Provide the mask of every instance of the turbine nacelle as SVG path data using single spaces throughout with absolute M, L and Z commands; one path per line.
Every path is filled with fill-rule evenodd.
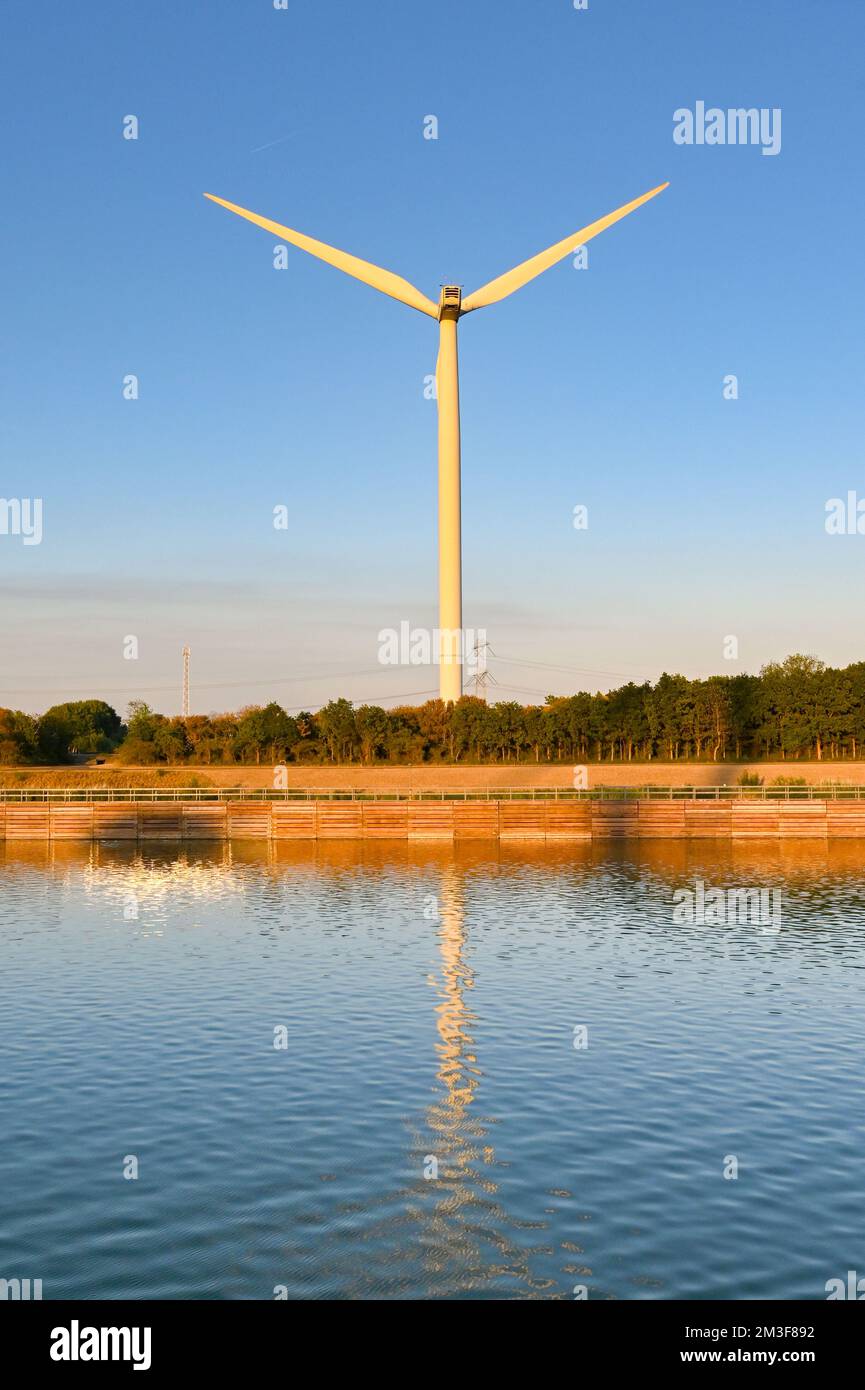
M 454 285 L 443 285 L 441 289 L 438 313 L 439 321 L 450 319 L 458 320 L 462 312 L 462 287 Z

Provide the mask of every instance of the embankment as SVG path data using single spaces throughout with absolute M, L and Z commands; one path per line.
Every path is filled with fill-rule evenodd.
M 382 840 L 425 841 L 518 840 L 547 842 L 640 839 L 862 839 L 865 854 L 865 799 L 781 801 L 713 800 L 579 800 L 277 801 L 53 802 L 0 804 L 0 841 L 45 840 L 133 841 L 138 843 L 255 840 L 275 841 Z

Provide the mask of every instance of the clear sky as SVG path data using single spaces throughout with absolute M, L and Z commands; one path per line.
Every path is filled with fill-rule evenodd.
M 137 695 L 170 714 L 179 711 L 181 646 L 192 646 L 192 709 L 203 712 L 277 699 L 288 708 L 314 707 L 335 694 L 385 703 L 437 689 L 436 670 L 379 666 L 378 631 L 401 623 L 436 624 L 436 406 L 423 392 L 436 358 L 436 323 L 292 249 L 285 270 L 273 268 L 274 238 L 202 198 L 206 189 L 398 272 L 436 299 L 441 281 L 462 282 L 466 292 L 666 179 L 671 188 L 591 244 L 586 271 L 566 260 L 511 298 L 462 322 L 464 624 L 487 631 L 500 698 L 529 699 L 677 670 L 694 675 L 750 669 L 799 649 L 838 664 L 865 657 L 862 605 L 865 536 L 826 535 L 826 500 L 865 488 L 863 453 L 863 0 L 594 0 L 581 12 L 568 0 L 287 0 L 136 0 L 41 4 L 8 0 L 3 13 L 1 497 L 43 499 L 42 544 L 0 534 L 0 703 L 33 711 L 88 693 L 123 709 Z M 782 109 L 782 150 L 769 157 L 757 146 L 675 145 L 673 112 L 696 105 Z M 123 377 L 139 376 L 139 399 L 123 399 Z M 124 116 L 138 116 L 139 139 L 123 139 Z M 288 529 L 273 529 L 273 507 L 288 506 Z M 725 636 L 738 637 L 739 661 L 724 660 Z M 575 505 L 588 506 L 588 530 L 572 526 Z M 723 399 L 726 375 L 738 376 L 739 399 Z M 438 140 L 423 139 L 426 116 L 438 117 Z M 139 639 L 138 661 L 122 657 L 128 635 Z

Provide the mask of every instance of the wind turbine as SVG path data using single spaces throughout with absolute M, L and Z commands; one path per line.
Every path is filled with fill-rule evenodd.
M 439 321 L 440 345 L 436 371 L 438 410 L 439 628 L 440 694 L 443 701 L 456 701 L 462 693 L 461 463 L 457 327 L 459 319 L 466 314 L 501 301 L 668 187 L 665 182 L 515 267 L 463 299 L 460 286 L 444 285 L 437 305 L 402 277 L 209 193 L 203 196 L 379 291 Z

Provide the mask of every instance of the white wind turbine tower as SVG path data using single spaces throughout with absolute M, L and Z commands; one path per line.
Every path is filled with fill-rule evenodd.
M 470 312 L 499 302 L 668 187 L 666 182 L 553 245 L 463 299 L 460 286 L 443 285 L 437 305 L 400 276 L 216 196 L 205 193 L 207 198 L 366 284 L 439 321 L 440 345 L 436 374 L 439 421 L 438 459 L 440 694 L 444 701 L 456 701 L 462 693 L 461 463 L 457 328 L 459 319 Z

